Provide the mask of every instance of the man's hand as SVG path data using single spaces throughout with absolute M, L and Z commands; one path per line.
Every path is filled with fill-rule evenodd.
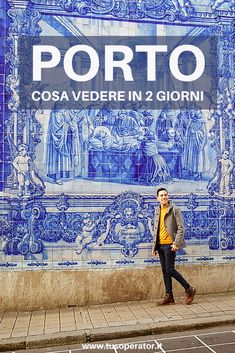
M 171 251 L 174 251 L 175 252 L 179 249 L 178 246 L 177 247 L 174 243 L 172 246 L 171 244 Z
M 152 250 L 152 256 L 157 256 L 157 251 L 156 250 Z

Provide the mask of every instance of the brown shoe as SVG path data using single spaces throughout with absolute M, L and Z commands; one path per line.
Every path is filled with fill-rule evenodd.
M 190 288 L 186 290 L 186 293 L 185 304 L 189 305 L 193 302 L 195 294 L 196 294 L 196 289 L 192 287 L 188 287 Z
M 164 305 L 175 304 L 175 300 L 174 299 L 173 294 L 165 294 L 165 295 L 161 302 L 157 303 L 157 305 Z

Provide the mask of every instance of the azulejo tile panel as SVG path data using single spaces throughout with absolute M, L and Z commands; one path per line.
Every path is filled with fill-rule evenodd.
M 159 261 L 150 257 L 156 190 L 157 186 L 165 186 L 170 193 L 172 201 L 181 207 L 185 218 L 187 247 L 177 255 L 177 262 L 181 264 L 200 263 L 225 263 L 234 261 L 234 186 L 235 182 L 234 159 L 235 133 L 234 126 L 234 80 L 235 76 L 234 57 L 234 25 L 235 11 L 233 2 L 220 0 L 189 1 L 107 0 L 103 1 L 27 0 L 7 0 L 0 5 L 1 18 L 0 81 L 1 122 L 0 165 L 1 214 L 0 219 L 0 270 L 36 270 L 155 266 Z M 210 101 L 206 110 L 196 104 L 172 109 L 171 103 L 165 103 L 161 109 L 150 109 L 141 103 L 130 104 L 121 109 L 109 102 L 98 108 L 94 105 L 86 107 L 81 115 L 77 109 L 61 109 L 57 106 L 43 109 L 38 106 L 19 107 L 19 41 L 21 35 L 27 36 L 38 42 L 44 36 L 59 36 L 65 38 L 78 35 L 84 41 L 90 36 L 192 36 L 194 41 L 205 36 L 215 36 L 219 41 L 213 57 L 217 64 L 216 102 Z M 210 63 L 206 63 L 206 69 L 210 69 Z

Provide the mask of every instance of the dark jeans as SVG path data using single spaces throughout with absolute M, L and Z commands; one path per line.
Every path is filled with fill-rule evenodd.
M 171 245 L 165 244 L 163 245 L 159 245 L 159 247 L 158 252 L 161 264 L 166 292 L 168 294 L 172 294 L 172 277 L 175 279 L 183 286 L 185 290 L 189 288 L 190 286 L 186 280 L 183 277 L 175 268 L 175 263 L 176 253 L 173 251 L 171 251 Z

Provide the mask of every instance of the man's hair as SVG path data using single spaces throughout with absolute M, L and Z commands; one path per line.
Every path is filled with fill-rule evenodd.
M 157 197 L 159 194 L 159 192 L 164 191 L 166 191 L 168 193 L 167 189 L 162 187 L 162 188 L 157 189 Z

